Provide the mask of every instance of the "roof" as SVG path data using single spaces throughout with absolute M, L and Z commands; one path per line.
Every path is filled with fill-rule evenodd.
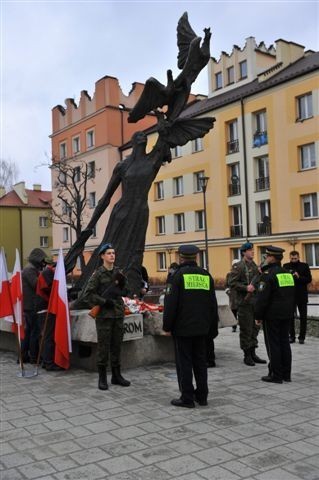
M 48 208 L 52 201 L 52 192 L 50 191 L 33 190 L 25 189 L 28 199 L 28 203 L 23 203 L 20 198 L 14 190 L 9 192 L 0 199 L 0 207 L 13 207 L 36 208 Z

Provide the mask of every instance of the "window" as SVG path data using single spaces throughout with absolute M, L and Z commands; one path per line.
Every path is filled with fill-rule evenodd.
M 231 248 L 231 259 L 233 260 L 237 259 L 235 260 L 240 260 L 241 258 L 241 253 L 240 248 Z
M 63 185 L 61 186 L 66 185 L 67 181 L 67 177 L 65 172 L 61 172 L 61 170 L 58 174 L 58 184 Z
M 222 88 L 222 72 L 219 72 L 215 74 L 215 88 L 216 90 Z
M 45 248 L 49 247 L 48 246 L 48 236 L 40 236 L 40 247 Z
M 176 147 L 171 149 L 172 158 L 176 158 L 182 156 L 182 150 L 181 146 L 176 146 Z
M 232 67 L 227 68 L 227 74 L 228 84 L 230 84 L 234 83 L 235 80 L 234 75 L 234 66 L 230 66 Z
M 184 194 L 183 183 L 183 178 L 184 177 L 181 176 L 173 178 L 173 195 L 176 196 L 180 196 Z
M 156 217 L 156 232 L 158 235 L 162 235 L 165 234 L 165 216 L 158 216 L 160 217 Z
M 178 233 L 185 232 L 185 220 L 184 213 L 174 214 L 175 228 L 175 233 Z
M 204 230 L 205 228 L 205 221 L 204 210 L 200 210 L 195 212 L 195 229 L 198 230 Z
M 94 208 L 96 205 L 96 193 L 94 192 L 90 192 L 89 195 L 89 204 L 90 208 Z
M 313 243 L 311 244 L 305 244 L 305 252 L 306 264 L 307 262 L 310 267 L 319 267 L 319 243 Z
M 39 226 L 43 228 L 46 227 L 48 227 L 48 217 L 41 216 L 40 218 L 39 216 Z
M 195 153 L 203 150 L 203 147 L 202 138 L 197 138 L 192 141 L 192 153 Z
M 74 170 L 74 180 L 75 182 L 79 182 L 81 179 L 81 168 L 79 167 L 75 167 Z
M 301 197 L 302 200 L 303 218 L 309 218 L 318 217 L 318 197 L 317 193 L 311 193 L 313 194 L 303 195 Z
M 231 237 L 242 236 L 242 216 L 241 205 L 236 205 L 232 207 L 231 208 L 232 223 L 231 228 Z
M 264 109 L 263 111 L 257 112 L 254 115 L 255 130 L 259 133 L 268 131 L 267 130 L 267 125 L 266 112 Z
M 68 215 L 71 211 L 71 209 L 66 200 L 62 199 L 61 201 L 61 205 L 62 215 Z
M 64 142 L 60 144 L 60 158 L 61 160 L 66 158 L 67 156 L 67 147 L 65 142 Z
M 267 200 L 266 201 L 256 202 L 256 206 L 257 212 L 256 210 L 257 222 L 257 234 L 260 235 L 267 235 L 271 234 L 271 215 L 270 202 L 271 201 Z
M 247 77 L 247 61 L 246 60 L 239 63 L 240 75 L 240 79 L 248 78 Z
M 160 271 L 166 270 L 167 269 L 166 258 L 166 253 L 164 252 L 160 252 L 158 253 L 157 254 L 157 269 Z
M 235 153 L 239 151 L 238 130 L 238 125 L 237 120 L 233 120 L 235 121 L 228 122 L 227 125 L 227 134 L 228 138 L 227 147 L 227 154 L 230 154 Z
M 206 250 L 200 250 L 199 254 L 198 255 L 198 265 L 202 268 L 207 268 L 207 261 L 206 254 Z
M 300 169 L 303 170 L 312 168 L 316 166 L 316 158 L 315 145 L 316 144 L 312 143 L 311 144 L 303 145 L 299 147 L 300 159 Z
M 88 168 L 87 170 L 88 178 L 95 178 L 95 161 L 92 161 L 88 163 Z
M 94 238 L 96 238 L 97 234 L 97 230 L 96 225 L 92 228 L 92 233 L 91 237 Z
M 63 227 L 62 234 L 63 238 L 63 242 L 68 242 L 69 240 L 69 227 Z
M 160 182 L 155 182 L 155 198 L 156 200 L 160 200 L 164 199 L 164 182 L 162 181 L 158 181 Z
M 86 134 L 86 139 L 87 149 L 94 147 L 95 141 L 95 139 L 94 130 L 88 130 Z
M 78 136 L 76 137 L 74 137 L 72 141 L 73 151 L 74 155 L 75 154 L 80 152 L 80 137 Z
M 202 192 L 202 186 L 201 188 L 200 178 L 205 176 L 205 172 L 204 171 L 194 172 L 194 192 Z
M 302 121 L 313 116 L 312 94 L 313 93 L 308 93 L 302 96 L 298 97 L 297 98 L 297 120 L 295 121 Z
M 256 191 L 260 191 L 267 190 L 270 188 L 269 176 L 269 163 L 268 156 L 264 156 L 262 157 L 256 158 L 256 167 L 257 171 L 256 186 Z
M 229 194 L 230 196 L 234 195 L 238 195 L 241 193 L 240 180 L 240 175 L 239 162 L 238 162 L 229 166 L 229 174 L 230 178 L 229 189 Z

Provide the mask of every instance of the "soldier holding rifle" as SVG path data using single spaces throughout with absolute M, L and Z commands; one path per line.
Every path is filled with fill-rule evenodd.
M 99 255 L 103 262 L 102 266 L 98 268 L 89 281 L 84 294 L 84 299 L 90 307 L 99 306 L 95 315 L 97 335 L 97 364 L 99 376 L 98 387 L 101 390 L 108 390 L 107 373 L 106 374 L 109 354 L 112 371 L 111 383 L 123 386 L 129 386 L 131 383 L 122 377 L 120 368 L 121 362 L 121 347 L 124 331 L 124 303 L 122 297 L 127 295 L 126 280 L 123 274 L 114 266 L 115 258 L 115 251 L 110 243 L 104 243 L 99 250 Z

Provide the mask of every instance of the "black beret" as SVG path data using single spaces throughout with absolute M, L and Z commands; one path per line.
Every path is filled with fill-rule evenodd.
M 250 242 L 246 242 L 240 247 L 240 251 L 243 252 L 244 252 L 248 250 L 253 249 L 253 244 Z
M 100 248 L 98 254 L 99 252 L 99 255 L 103 254 L 106 250 L 111 249 L 113 249 L 113 247 L 111 243 L 104 243 L 106 244 L 102 244 Z
M 271 246 L 266 246 L 266 252 L 264 252 L 268 255 L 275 256 L 280 256 L 286 251 L 283 248 L 277 247 L 270 245 Z
M 198 247 L 195 245 L 181 245 L 178 250 L 179 255 L 183 256 L 184 257 L 192 257 L 196 256 L 199 252 L 200 251 Z

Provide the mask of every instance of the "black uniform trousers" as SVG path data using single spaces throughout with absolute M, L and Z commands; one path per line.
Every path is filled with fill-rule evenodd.
M 306 336 L 307 324 L 307 302 L 297 302 L 295 306 L 295 311 L 296 311 L 298 307 L 300 322 L 299 336 L 298 339 L 300 340 L 304 340 Z M 290 335 L 291 339 L 295 340 L 296 335 L 295 330 L 295 317 L 293 316 L 290 323 Z
M 269 359 L 269 372 L 275 379 L 282 380 L 290 379 L 291 375 L 291 370 L 292 358 L 291 349 L 289 341 L 289 336 L 290 318 L 284 319 L 280 319 L 272 318 L 263 322 L 264 335 L 267 352 Z
M 33 363 L 35 363 L 37 359 L 39 348 L 39 341 L 40 331 L 37 317 L 37 313 L 33 311 L 24 311 L 25 332 L 25 336 L 21 343 L 21 351 L 24 362 L 30 361 Z
M 207 336 L 194 336 L 190 337 L 174 336 L 175 343 L 176 365 L 178 380 L 181 393 L 181 399 L 186 403 L 192 403 L 194 400 L 194 393 L 198 400 L 206 400 L 208 395 L 207 375 L 206 350 Z M 193 372 L 195 378 L 196 386 L 196 390 L 194 389 L 193 382 Z
M 55 323 L 56 319 L 55 315 L 51 313 L 45 312 L 38 314 L 38 322 L 41 333 L 41 340 L 43 343 L 42 358 L 43 364 L 47 367 L 54 365 L 55 347 L 55 342 L 54 338 L 55 332 Z M 43 330 L 45 326 L 45 331 Z

